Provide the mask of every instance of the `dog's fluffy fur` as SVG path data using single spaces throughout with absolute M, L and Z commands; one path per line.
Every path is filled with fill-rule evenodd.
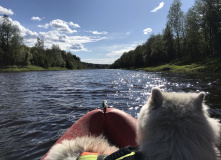
M 46 160 L 76 160 L 79 155 L 83 152 L 91 152 L 103 154 L 110 154 L 118 150 L 119 148 L 116 147 L 109 144 L 107 140 L 104 136 L 100 136 L 96 137 L 92 136 L 86 136 L 82 137 L 78 137 L 74 140 L 63 140 L 62 143 L 59 143 L 57 144 L 53 147 L 52 148 L 49 153 Z
M 210 118 L 206 110 L 209 108 L 203 103 L 205 95 L 204 91 L 198 94 L 190 93 L 172 93 L 162 92 L 158 89 L 154 88 L 156 89 L 152 89 L 151 97 L 149 99 L 146 105 L 143 106 L 138 117 L 138 143 L 145 158 L 145 160 L 150 160 L 154 159 L 159 160 L 216 160 L 217 158 L 214 147 L 216 142 L 217 144 L 219 140 L 220 126 L 219 121 L 212 118 Z

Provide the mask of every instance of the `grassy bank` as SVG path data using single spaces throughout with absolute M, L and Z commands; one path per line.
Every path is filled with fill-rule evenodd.
M 167 64 L 154 67 L 137 68 L 139 69 L 137 70 L 142 70 L 150 72 L 171 72 L 190 73 L 204 72 L 207 73 L 221 73 L 221 58 L 215 59 L 206 59 L 202 61 L 194 62 L 184 62 L 184 61 Z M 0 67 L 0 72 L 13 72 L 32 71 L 51 71 L 68 70 L 67 68 L 55 67 L 44 68 L 42 67 L 30 65 L 26 66 L 22 66 L 24 67 L 18 66 L 12 66 L 1 68 Z M 129 68 L 134 70 L 136 68 Z
M 172 72 L 192 73 L 202 72 L 206 72 L 211 73 L 211 72 L 216 73 L 221 73 L 221 59 L 209 59 L 201 61 L 190 63 L 192 62 L 179 62 L 168 64 L 158 66 L 154 67 L 139 68 L 142 70 L 152 72 L 163 72 L 167 71 Z
M 67 70 L 67 68 L 55 67 L 44 68 L 42 67 L 30 65 L 26 66 L 22 66 L 24 67 L 18 66 L 11 66 L 3 68 L 0 68 L 0 72 L 16 72 L 31 71 L 53 71 L 57 70 L 55 71 L 62 70 Z

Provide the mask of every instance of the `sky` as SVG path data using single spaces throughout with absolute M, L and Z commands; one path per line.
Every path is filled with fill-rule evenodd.
M 91 0 L 0 0 L 0 17 L 5 14 L 9 15 L 11 22 L 20 29 L 24 44 L 30 47 L 34 46 L 39 36 L 44 42 L 45 48 L 51 48 L 52 44 L 59 45 L 60 49 L 64 50 L 80 57 L 81 61 L 84 62 L 100 64 L 111 64 L 116 60 L 124 53 L 134 49 L 139 45 L 145 43 L 151 34 L 160 34 L 164 28 L 167 21 L 167 15 L 173 0 Z M 190 7 L 194 4 L 194 0 L 182 0 L 182 10 L 186 13 Z M 0 18 L 0 23 L 2 19 Z

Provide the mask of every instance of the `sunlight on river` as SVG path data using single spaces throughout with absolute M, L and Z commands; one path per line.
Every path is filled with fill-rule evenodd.
M 36 160 L 41 158 L 58 138 L 77 120 L 86 113 L 96 108 L 101 107 L 102 100 L 107 100 L 109 106 L 117 108 L 130 114 L 136 118 L 142 106 L 148 101 L 152 87 L 159 87 L 162 91 L 181 92 L 198 92 L 202 91 L 206 92 L 206 103 L 212 108 L 209 112 L 215 116 L 221 116 L 221 100 L 220 96 L 221 90 L 221 86 L 220 75 L 186 74 L 158 73 L 151 73 L 140 71 L 116 70 L 78 70 L 74 71 L 56 71 L 34 72 L 6 73 L 0 73 L 0 115 L 1 119 L 0 124 L 3 129 L 0 133 L 0 156 L 4 159 L 29 159 Z

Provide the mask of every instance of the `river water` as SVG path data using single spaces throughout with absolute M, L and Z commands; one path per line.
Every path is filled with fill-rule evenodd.
M 101 106 L 102 100 L 107 100 L 109 106 L 117 108 L 130 114 L 136 118 L 142 105 L 144 105 L 150 95 L 151 88 L 156 87 L 160 88 L 164 91 L 187 92 L 198 92 L 203 91 L 207 93 L 206 102 L 212 109 L 208 111 L 214 116 L 221 117 L 221 75 L 213 74 L 208 75 L 204 74 L 184 74 L 162 73 L 151 73 L 140 71 L 116 70 L 78 70 L 74 71 L 53 71 L 31 72 L 7 73 L 0 73 L 0 160 L 34 160 L 40 159 L 64 132 L 77 120 L 87 112 Z

